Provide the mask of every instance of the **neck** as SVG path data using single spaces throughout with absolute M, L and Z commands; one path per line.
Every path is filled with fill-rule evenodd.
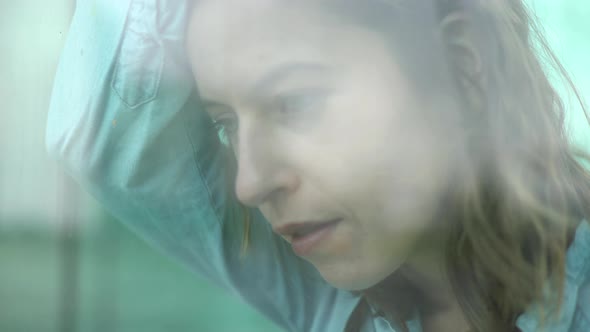
M 445 271 L 445 243 L 446 239 L 442 236 L 443 232 L 433 232 L 424 236 L 419 242 L 426 245 L 422 245 L 414 250 L 413 254 L 407 258 L 405 263 L 398 271 L 411 285 L 427 298 L 425 302 L 428 307 L 420 308 L 421 312 L 430 313 L 443 312 L 459 306 Z
M 388 316 L 398 323 L 402 323 L 412 317 L 416 308 L 420 313 L 422 326 L 424 331 L 467 331 L 469 327 L 447 277 L 444 268 L 445 259 L 444 255 L 445 239 L 437 235 L 422 239 L 419 243 L 428 243 L 429 246 L 415 250 L 400 269 L 377 285 L 363 292 L 370 303 L 379 308 Z

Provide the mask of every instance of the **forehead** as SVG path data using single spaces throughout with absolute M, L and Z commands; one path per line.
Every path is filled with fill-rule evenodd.
M 234 85 L 250 81 L 270 67 L 289 61 L 308 62 L 320 62 L 336 65 L 355 56 L 362 57 L 363 45 L 368 43 L 373 36 L 366 30 L 342 20 L 320 5 L 320 1 L 250 0 L 206 0 L 197 2 L 192 14 L 187 39 L 189 54 L 200 89 L 211 90 L 240 90 Z
M 320 10 L 319 2 L 302 0 L 296 1 L 274 0 L 205 0 L 196 2 L 191 16 L 190 33 L 199 41 L 205 41 L 210 48 L 214 45 L 213 41 L 218 41 L 217 46 L 243 44 L 248 44 L 257 40 L 245 40 L 250 36 L 254 36 L 260 41 L 296 35 L 301 37 L 313 32 L 318 32 L 322 26 L 327 26 L 333 18 L 328 11 Z

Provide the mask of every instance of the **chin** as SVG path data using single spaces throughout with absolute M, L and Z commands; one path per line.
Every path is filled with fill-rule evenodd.
M 370 288 L 378 284 L 394 273 L 401 266 L 398 264 L 389 265 L 383 264 L 384 265 L 378 264 L 371 267 L 366 265 L 362 266 L 355 266 L 352 264 L 346 264 L 346 267 L 342 268 L 337 268 L 336 266 L 326 267 L 316 267 L 325 281 L 336 288 L 349 291 L 362 291 Z
M 320 271 L 321 274 L 325 281 L 334 287 L 340 289 L 348 291 L 361 291 L 369 288 L 375 285 L 387 276 L 385 276 L 382 278 L 371 278 L 367 277 L 363 278 L 355 274 L 353 275 L 348 275 L 343 273 L 325 274 Z

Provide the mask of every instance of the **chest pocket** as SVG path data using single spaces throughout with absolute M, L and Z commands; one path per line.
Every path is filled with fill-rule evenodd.
M 157 96 L 164 62 L 164 50 L 158 32 L 158 13 L 156 0 L 133 0 L 130 5 L 125 29 L 116 60 L 111 86 L 127 107 L 133 109 L 151 101 Z

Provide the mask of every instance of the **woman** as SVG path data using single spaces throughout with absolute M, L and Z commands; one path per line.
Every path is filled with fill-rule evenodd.
M 455 331 L 585 331 L 590 329 L 590 231 L 587 203 L 590 198 L 590 176 L 580 164 L 585 155 L 575 150 L 564 132 L 564 109 L 541 64 L 540 54 L 565 75 L 539 35 L 521 1 L 399 0 L 352 1 L 200 0 L 192 3 L 141 1 L 99 7 L 80 3 L 58 71 L 48 129 L 48 148 L 112 212 L 149 240 L 224 287 L 234 290 L 280 326 L 293 331 Z M 80 46 L 89 47 L 87 59 L 77 53 Z M 92 12 L 98 22 L 87 23 L 82 18 Z M 74 85 L 68 72 L 83 73 Z

